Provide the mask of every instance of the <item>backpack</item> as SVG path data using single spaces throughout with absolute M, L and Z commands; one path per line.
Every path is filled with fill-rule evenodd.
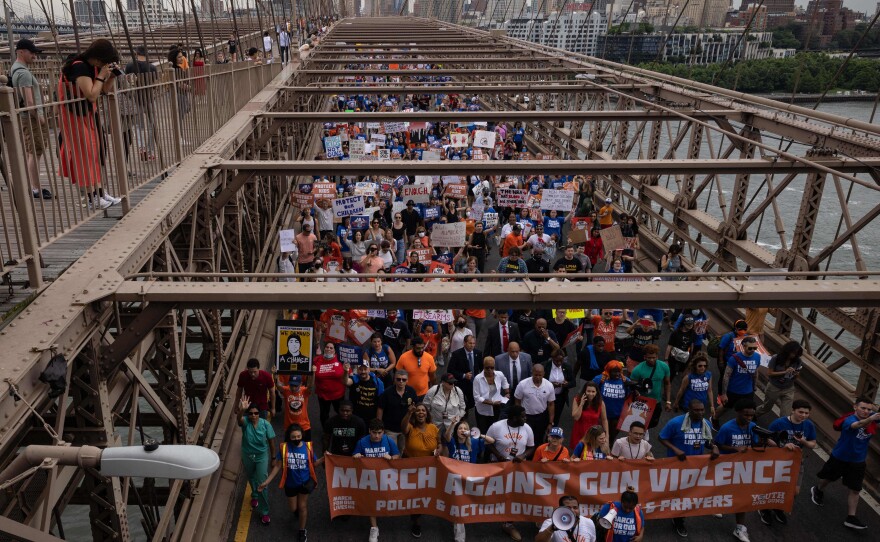
M 13 84 L 13 80 L 15 73 L 21 70 L 26 68 L 21 67 L 15 70 L 14 70 L 9 73 L 8 78 L 6 85 L 10 88 L 15 89 Z M 21 108 L 27 107 L 26 106 L 24 98 L 23 93 L 19 92 L 14 93 L 18 96 L 18 107 Z
M 710 358 L 717 358 L 720 354 L 720 346 L 721 336 L 715 335 L 710 338 L 707 344 L 707 352 Z

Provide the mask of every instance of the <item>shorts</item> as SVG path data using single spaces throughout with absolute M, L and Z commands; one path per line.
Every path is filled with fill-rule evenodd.
M 39 120 L 29 116 L 21 120 L 21 127 L 24 143 L 24 149 L 27 154 L 32 154 L 38 157 L 42 156 L 46 149 L 50 141 L 48 124 L 40 124 Z
M 866 470 L 866 462 L 857 463 L 844 461 L 838 459 L 832 455 L 822 468 L 817 475 L 818 478 L 831 481 L 835 481 L 841 478 L 844 486 L 853 491 L 860 491 Z
M 310 494 L 315 489 L 309 489 L 306 485 L 302 485 L 291 487 L 285 485 L 284 490 L 286 497 L 294 497 L 301 494 Z

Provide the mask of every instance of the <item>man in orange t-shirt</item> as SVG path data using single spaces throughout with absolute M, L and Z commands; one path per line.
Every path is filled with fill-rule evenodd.
M 302 385 L 302 377 L 298 375 L 289 376 L 288 385 L 279 387 L 283 397 L 284 411 L 284 425 L 285 429 L 295 423 L 300 425 L 303 430 L 303 440 L 307 442 L 311 442 L 311 427 L 308 412 L 308 400 L 311 393 L 307 386 Z
M 605 205 L 599 209 L 598 215 L 600 228 L 604 229 L 608 228 L 612 226 L 614 221 L 612 199 L 607 197 L 605 200 Z
M 425 396 L 430 386 L 436 384 L 436 367 L 434 357 L 425 352 L 425 343 L 421 336 L 416 335 L 412 341 L 412 349 L 403 353 L 398 359 L 396 368 L 406 370 L 409 376 L 409 380 L 408 384 L 414 389 L 419 400 Z
M 563 431 L 561 427 L 551 427 L 548 437 L 548 442 L 541 445 L 535 450 L 532 461 L 537 462 L 564 461 L 566 462 L 570 460 L 570 454 L 567 448 L 562 444 L 564 436 Z
M 605 338 L 605 352 L 613 352 L 615 348 L 614 342 L 617 329 L 621 321 L 621 316 L 613 316 L 613 311 L 608 309 L 603 309 L 600 315 L 593 315 L 591 318 L 594 328 L 594 335 Z
M 516 247 L 521 249 L 524 243 L 522 233 L 522 228 L 519 224 L 515 224 L 512 229 L 511 233 L 504 237 L 503 243 L 501 247 L 501 257 L 503 258 L 508 256 L 511 248 Z

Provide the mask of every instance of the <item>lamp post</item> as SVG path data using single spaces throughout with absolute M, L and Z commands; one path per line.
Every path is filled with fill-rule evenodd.
M 18 478 L 31 468 L 49 467 L 53 464 L 95 468 L 104 476 L 129 476 L 191 480 L 201 478 L 215 472 L 220 464 L 219 456 L 212 450 L 204 447 L 192 445 L 169 445 L 147 444 L 143 446 L 112 447 L 103 449 L 92 446 L 73 447 L 61 446 L 31 445 L 25 448 L 19 454 L 0 475 L 0 488 L 16 482 Z

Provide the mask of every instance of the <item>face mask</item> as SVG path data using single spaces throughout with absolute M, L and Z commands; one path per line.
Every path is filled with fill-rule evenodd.
M 292 440 L 290 441 L 293 448 L 299 447 L 302 442 L 301 438 L 300 440 Z
M 466 215 L 467 218 L 470 218 L 471 216 L 471 212 L 467 212 Z
M 421 238 L 425 237 L 425 232 L 420 232 L 419 231 L 418 236 Z
M 692 310 L 691 312 L 693 316 L 695 316 L 699 315 L 700 311 L 701 310 Z
M 456 327 L 461 328 L 465 327 L 465 322 L 457 322 L 456 325 Z

